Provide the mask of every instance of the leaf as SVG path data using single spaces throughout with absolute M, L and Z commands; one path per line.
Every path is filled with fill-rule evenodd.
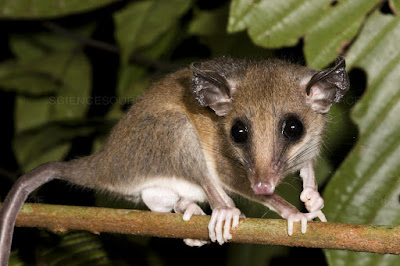
M 40 96 L 44 93 L 51 93 L 55 96 L 48 96 L 32 98 L 27 98 L 17 100 L 16 111 L 16 131 L 18 132 L 49 121 L 66 120 L 81 118 L 85 116 L 90 103 L 91 81 L 91 69 L 88 60 L 84 54 L 80 52 L 62 52 L 47 55 L 39 58 L 28 63 L 19 64 L 18 72 L 21 71 L 21 76 L 15 80 L 14 89 L 20 93 L 25 93 Z M 41 79 L 29 79 L 32 73 L 40 73 Z M 34 112 L 42 117 L 34 117 Z M 45 89 L 49 91 L 39 91 Z M 34 110 L 31 108 L 39 108 Z
M 6 61 L 0 64 L 0 87 L 4 90 L 12 90 L 27 95 L 34 95 L 36 96 L 54 94 L 57 89 L 63 84 L 63 77 L 59 77 L 63 70 L 56 66 L 65 67 L 57 63 L 63 63 L 65 60 L 58 61 L 58 57 L 57 52 L 66 53 L 75 53 L 75 49 L 79 48 L 80 44 L 75 41 L 60 35 L 47 32 L 39 32 L 27 34 L 14 34 L 10 36 L 9 44 L 11 50 L 16 57 L 16 59 Z M 84 36 L 89 36 L 94 30 L 94 24 L 89 24 L 70 30 Z
M 28 62 L 52 53 L 59 52 L 67 52 L 78 48 L 82 45 L 75 40 L 57 33 L 43 31 L 41 32 L 37 32 L 26 34 L 14 34 L 10 36 L 9 41 L 10 49 L 17 58 L 19 62 Z M 90 23 L 74 28 L 68 29 L 69 32 L 85 37 L 89 37 L 93 32 L 95 28 L 95 23 Z
M 217 9 L 209 11 L 201 10 L 195 10 L 194 17 L 190 23 L 188 31 L 191 34 L 201 36 L 206 36 L 223 34 L 226 35 L 226 20 L 228 13 L 228 9 L 224 5 L 224 7 Z M 223 36 L 226 37 L 228 36 Z
M 39 65 L 37 69 L 34 65 L 23 65 L 15 60 L 11 60 L 0 63 L 0 89 L 8 91 L 15 91 L 18 93 L 33 95 L 48 95 L 55 92 L 56 88 L 61 85 L 61 81 L 46 71 L 41 71 Z M 44 62 L 39 62 L 40 64 Z
M 88 109 L 91 100 L 90 96 L 91 90 L 91 67 L 87 58 L 81 50 L 76 48 L 81 45 L 50 33 L 35 33 L 28 35 L 12 35 L 10 42 L 12 50 L 17 57 L 17 60 L 8 61 L 0 65 L 0 85 L 2 89 L 13 90 L 17 92 L 15 111 L 15 127 L 17 135 L 14 141 L 14 147 L 17 159 L 22 168 L 26 171 L 38 165 L 49 161 L 62 160 L 70 149 L 70 142 L 76 135 L 72 134 L 68 137 L 63 136 L 63 141 L 57 140 L 57 132 L 45 133 L 29 131 L 40 128 L 50 122 L 80 119 L 84 118 Z M 74 30 L 87 36 L 94 29 L 90 24 Z M 54 137 L 56 142 L 49 140 Z
M 145 75 L 148 73 L 148 68 L 137 63 L 131 63 L 129 64 L 121 64 L 119 72 L 118 82 L 117 87 L 117 95 L 125 100 L 127 98 L 131 100 L 139 95 L 148 88 L 150 81 L 149 75 Z M 176 39 L 177 34 L 179 30 L 177 25 L 173 25 L 169 31 L 161 35 L 159 39 L 155 42 L 141 49 L 140 50 L 140 54 L 147 58 L 156 60 L 162 56 L 166 51 L 171 49 L 171 47 L 175 45 Z
M 88 58 L 81 51 L 76 53 L 62 54 L 57 55 L 60 61 L 58 66 L 60 71 L 58 74 L 63 81 L 63 86 L 59 87 L 56 99 L 49 99 L 49 103 L 51 104 L 51 121 L 59 120 L 76 119 L 85 117 L 87 109 L 88 109 L 92 99 L 90 98 L 92 85 L 91 80 L 92 73 L 91 72 L 91 67 Z
M 80 13 L 87 12 L 94 9 L 99 8 L 119 0 L 93 0 L 89 1 L 71 0 L 66 1 L 64 0 L 11 0 L 13 1 L 5 0 L 0 0 L 0 19 L 34 19 L 55 18 Z
M 141 48 L 145 48 L 155 42 L 165 34 L 177 23 L 180 18 L 192 5 L 192 1 L 184 0 L 156 1 L 158 0 L 148 0 L 146 1 L 134 2 L 127 6 L 122 10 L 118 12 L 114 15 L 115 24 L 116 26 L 115 37 L 121 49 L 121 57 L 123 64 L 127 64 L 130 56 L 133 52 Z
M 195 10 L 194 17 L 189 25 L 188 33 L 192 35 L 198 36 L 201 42 L 207 46 L 211 51 L 213 57 L 228 55 L 236 57 L 258 57 L 262 54 L 264 56 L 272 55 L 271 52 L 262 48 L 254 46 L 250 39 L 243 33 L 226 35 L 226 29 L 227 19 L 229 10 L 228 9 L 229 6 L 225 6 L 212 10 Z
M 16 251 L 12 252 L 11 252 L 8 263 L 9 266 L 22 266 L 26 264 L 18 257 L 18 252 Z
M 400 206 L 399 202 L 400 188 L 400 121 L 398 117 L 400 110 L 400 93 L 399 89 L 400 79 L 400 52 L 398 45 L 400 38 L 400 17 L 389 15 L 384 15 L 377 11 L 370 16 L 358 38 L 349 51 L 347 58 L 350 66 L 364 69 L 367 74 L 368 89 L 355 107 L 351 114 L 360 131 L 359 139 L 355 147 L 337 171 L 324 192 L 325 206 L 328 221 L 346 223 L 386 225 L 400 225 Z M 398 265 L 398 256 L 359 253 L 342 251 L 325 250 L 325 254 L 330 265 L 350 265 L 362 263 L 362 265 Z
M 59 244 L 47 250 L 42 251 L 40 255 L 40 264 L 51 265 L 111 265 L 111 263 L 101 241 L 101 239 L 97 236 L 87 232 L 70 232 L 62 234 L 62 238 Z
M 231 6 L 231 18 L 229 19 L 228 32 L 234 32 L 247 28 L 249 34 L 255 43 L 268 48 L 277 48 L 282 46 L 293 45 L 297 43 L 299 38 L 306 32 L 308 28 L 320 18 L 329 8 L 329 1 L 314 0 L 302 1 L 291 0 L 287 1 L 271 0 L 273 1 L 260 1 L 256 3 L 252 1 L 242 0 L 233 0 Z
M 48 124 L 18 133 L 15 138 L 13 143 L 15 155 L 19 163 L 23 167 L 24 173 L 39 165 L 51 161 L 62 160 L 63 158 L 69 150 L 71 141 L 77 137 L 91 135 L 104 125 L 91 124 L 86 121 L 80 121 L 82 122 L 66 123 L 52 123 Z
M 250 0 L 233 0 L 231 3 L 229 23 L 228 24 L 228 32 L 235 32 L 247 29 L 248 33 L 255 44 L 268 48 L 279 48 L 283 46 L 294 46 L 303 36 L 305 41 L 304 50 L 308 65 L 315 68 L 321 68 L 331 62 L 347 43 L 351 41 L 356 34 L 364 19 L 368 12 L 380 2 L 379 0 L 359 0 L 337 1 L 337 5 L 332 5 L 332 0 L 309 0 L 301 1 L 291 0 L 287 1 L 275 0 L 263 0 L 255 2 Z
M 17 96 L 16 99 L 15 118 L 14 118 L 16 130 L 17 133 L 22 131 L 41 126 L 49 122 L 50 119 L 49 100 L 46 98 L 33 99 L 22 96 Z
M 316 68 L 321 68 L 327 65 L 327 63 L 333 61 L 337 55 L 342 52 L 344 47 L 349 44 L 358 32 L 369 12 L 381 2 L 380 0 L 351 0 L 340 2 L 325 13 L 321 17 L 307 32 L 305 38 L 305 42 L 304 53 L 309 66 Z

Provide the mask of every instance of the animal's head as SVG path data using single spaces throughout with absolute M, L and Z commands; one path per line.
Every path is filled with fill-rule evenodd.
M 255 194 L 271 195 L 276 187 L 288 173 L 297 171 L 307 162 L 315 158 L 319 150 L 327 114 L 332 104 L 338 102 L 349 88 L 349 82 L 345 67 L 345 62 L 342 57 L 338 57 L 334 68 L 319 71 L 277 60 L 271 60 L 256 62 L 227 58 L 222 58 L 201 63 L 197 62 L 191 65 L 193 76 L 191 88 L 198 102 L 202 106 L 211 108 L 220 119 L 223 124 L 223 132 L 233 151 L 238 161 L 245 166 L 251 186 Z

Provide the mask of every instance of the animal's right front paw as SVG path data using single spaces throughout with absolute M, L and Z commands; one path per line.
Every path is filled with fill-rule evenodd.
M 230 228 L 235 229 L 239 224 L 239 218 L 242 212 L 238 208 L 232 207 L 218 207 L 213 210 L 211 219 L 208 226 L 209 236 L 212 242 L 219 241 L 217 242 L 221 245 L 224 243 L 229 241 L 232 237 L 230 232 Z

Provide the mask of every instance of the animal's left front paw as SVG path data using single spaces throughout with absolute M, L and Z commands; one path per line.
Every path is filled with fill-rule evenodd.
M 296 212 L 296 213 L 289 214 L 287 218 L 288 228 L 288 234 L 290 237 L 293 233 L 294 222 L 301 222 L 301 231 L 303 234 L 306 233 L 307 229 L 307 223 L 308 221 L 312 221 L 313 219 L 318 218 L 323 222 L 327 222 L 325 215 L 323 214 L 321 210 L 318 210 L 318 211 L 307 213 Z
M 238 208 L 232 207 L 218 207 L 213 210 L 211 219 L 208 226 L 209 236 L 212 242 L 219 241 L 217 242 L 221 245 L 224 243 L 229 241 L 232 237 L 230 232 L 230 228 L 235 229 L 239 224 L 239 218 L 242 212 Z
M 324 201 L 322 197 L 320 196 L 319 192 L 314 189 L 310 187 L 305 187 L 300 195 L 300 198 L 303 203 L 304 201 L 305 206 L 310 213 L 315 212 L 322 209 L 324 206 Z

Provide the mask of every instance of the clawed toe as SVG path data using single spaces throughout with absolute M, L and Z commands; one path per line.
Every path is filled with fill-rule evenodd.
M 230 231 L 231 228 L 234 229 L 238 226 L 239 222 L 239 218 L 241 213 L 239 209 L 232 207 L 224 207 L 222 208 L 217 208 L 213 210 L 212 216 L 208 227 L 209 231 L 209 236 L 212 242 L 217 241 L 221 245 L 233 238 Z

